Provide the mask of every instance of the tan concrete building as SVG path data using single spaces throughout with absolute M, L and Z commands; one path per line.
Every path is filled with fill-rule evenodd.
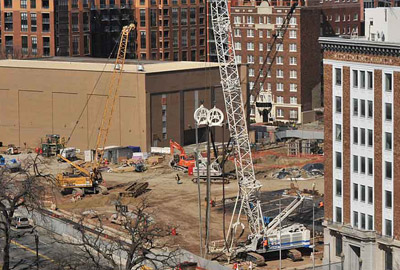
M 0 60 L 0 141 L 4 144 L 14 143 L 19 146 L 38 147 L 41 138 L 47 134 L 58 134 L 67 138 L 82 112 L 82 116 L 69 144 L 82 149 L 88 149 L 94 147 L 105 103 L 107 87 L 111 74 L 113 64 L 106 65 L 98 60 L 73 58 L 73 63 L 70 58 L 55 58 L 54 61 L 14 60 Z M 214 63 L 188 62 L 148 62 L 143 64 L 144 71 L 137 71 L 138 66 L 129 62 L 125 66 L 107 145 L 131 145 L 138 146 L 147 151 L 152 146 L 168 146 L 171 138 L 183 144 L 194 143 L 194 127 L 193 112 L 202 102 L 209 108 L 214 104 L 224 111 L 224 104 L 219 75 L 218 65 Z M 242 78 L 243 90 L 247 82 L 246 78 Z M 247 74 L 245 69 L 241 74 Z M 217 141 L 220 134 L 217 133 Z

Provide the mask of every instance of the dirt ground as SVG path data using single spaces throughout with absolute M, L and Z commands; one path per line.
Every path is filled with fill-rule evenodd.
M 191 181 L 193 177 L 183 173 L 175 171 L 168 166 L 168 155 L 164 164 L 153 167 L 149 166 L 147 171 L 140 173 L 135 172 L 115 173 L 104 172 L 105 186 L 110 187 L 124 183 L 129 183 L 133 181 L 149 183 L 148 192 L 136 198 L 124 198 L 122 203 L 130 205 L 144 198 L 148 200 L 152 208 L 153 217 L 156 221 L 176 226 L 178 235 L 176 239 L 180 246 L 194 253 L 199 254 L 199 211 L 198 186 Z M 304 158 L 292 157 L 286 157 L 286 149 L 275 149 L 270 151 L 258 152 L 254 154 L 255 166 L 257 178 L 262 185 L 261 192 L 276 191 L 280 192 L 290 187 L 291 181 L 274 179 L 270 176 L 272 171 L 282 168 L 299 167 L 312 162 L 321 162 L 321 157 L 308 157 Z M 57 198 L 57 207 L 71 212 L 80 213 L 87 210 L 94 210 L 109 216 L 115 212 L 115 202 L 118 198 L 118 189 L 114 189 L 107 195 L 89 195 L 76 202 L 71 202 L 71 196 Z M 210 241 L 223 240 L 223 233 L 222 222 L 223 216 L 220 205 L 222 200 L 222 184 L 212 184 L 211 198 L 217 202 L 217 207 L 211 208 Z M 323 194 L 323 177 L 294 182 L 299 189 L 312 189 L 314 184 L 316 190 Z M 227 198 L 236 196 L 238 191 L 238 182 L 234 180 L 225 185 L 225 194 Z M 202 227 L 204 233 L 204 220 L 206 204 L 205 200 L 206 194 L 206 185 L 202 183 L 200 187 L 200 202 L 203 219 Z M 69 166 L 65 163 L 59 163 L 53 160 L 47 166 L 48 171 L 55 174 L 64 170 Z M 303 266 L 310 263 L 310 258 L 306 256 L 304 261 L 298 262 L 293 262 L 288 259 L 283 260 L 284 269 Z M 279 266 L 279 262 L 276 258 L 268 262 L 268 266 L 260 269 L 275 269 Z M 230 213 L 225 216 L 227 229 L 230 219 Z M 176 177 L 177 173 L 183 184 L 177 184 Z M 262 202 L 263 205 L 269 202 Z
M 177 227 L 176 241 L 182 247 L 194 253 L 199 254 L 199 211 L 198 186 L 191 181 L 193 177 L 183 173 L 175 171 L 167 165 L 169 156 L 162 166 L 149 167 L 147 171 L 140 173 L 135 172 L 115 173 L 104 172 L 105 186 L 110 187 L 124 183 L 129 183 L 133 181 L 149 183 L 148 192 L 136 198 L 123 198 L 122 203 L 130 205 L 146 197 L 152 208 L 153 218 L 159 222 Z M 309 162 L 320 162 L 320 157 L 308 157 L 304 158 L 292 157 L 286 157 L 285 149 L 275 149 L 271 151 L 258 152 L 254 154 L 255 166 L 257 178 L 262 184 L 261 192 L 282 191 L 289 188 L 291 181 L 274 179 L 270 173 L 281 168 L 300 167 Z M 118 197 L 117 192 L 122 189 L 111 190 L 109 195 L 90 195 L 73 203 L 70 196 L 58 198 L 57 206 L 62 209 L 77 213 L 81 213 L 87 210 L 94 210 L 108 217 L 115 212 L 114 204 Z M 222 240 L 223 236 L 221 203 L 222 199 L 222 184 L 212 184 L 211 198 L 217 202 L 217 206 L 211 208 L 210 241 Z M 312 189 L 314 184 L 316 190 L 323 194 L 323 177 L 293 182 L 300 190 L 307 189 Z M 237 196 L 238 182 L 234 180 L 225 185 L 225 194 L 227 198 Z M 200 202 L 203 219 L 202 227 L 204 232 L 204 220 L 206 204 L 205 200 L 206 194 L 206 185 L 202 183 L 200 187 Z M 304 261 L 298 262 L 293 262 L 288 259 L 283 260 L 283 265 L 286 269 L 303 266 L 310 263 L 310 258 L 306 256 Z M 54 162 L 49 165 L 49 169 L 54 173 L 62 171 L 68 166 L 64 163 Z M 268 262 L 266 269 L 273 269 L 279 266 L 279 261 L 275 258 Z M 229 210 L 225 218 L 227 229 L 231 216 Z M 177 184 L 176 177 L 177 173 L 183 184 Z M 262 202 L 263 205 L 269 202 Z

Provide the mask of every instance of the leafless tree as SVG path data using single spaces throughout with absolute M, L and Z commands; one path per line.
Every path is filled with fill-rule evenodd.
M 10 265 L 10 246 L 13 239 L 15 237 L 11 230 L 12 222 L 17 210 L 23 208 L 29 211 L 41 208 L 45 189 L 44 183 L 46 176 L 40 175 L 38 167 L 39 159 L 38 157 L 29 157 L 24 161 L 20 171 L 13 173 L 7 168 L 0 168 L 0 234 L 4 239 L 4 247 L 2 248 L 3 258 L 3 270 L 8 270 L 12 268 Z
M 87 254 L 93 264 L 97 265 L 99 269 L 103 269 L 105 261 L 111 269 L 119 269 L 132 270 L 141 269 L 145 265 L 152 267 L 154 269 L 169 269 L 178 265 L 177 260 L 179 253 L 178 249 L 174 248 L 173 236 L 171 235 L 172 227 L 159 224 L 152 219 L 149 206 L 146 199 L 143 199 L 134 206 L 134 209 L 129 212 L 119 214 L 118 220 L 121 225 L 121 234 L 117 235 L 108 236 L 107 230 L 100 217 L 97 220 L 97 224 L 94 229 L 87 230 L 82 221 L 77 228 L 79 235 L 74 243 L 69 242 L 71 245 L 78 246 Z

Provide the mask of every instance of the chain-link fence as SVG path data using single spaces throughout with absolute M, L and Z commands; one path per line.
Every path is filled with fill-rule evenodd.
M 343 270 L 343 264 L 342 262 L 338 262 L 336 263 L 332 263 L 328 264 L 320 265 L 313 267 L 314 266 L 302 268 L 295 268 L 298 270 Z

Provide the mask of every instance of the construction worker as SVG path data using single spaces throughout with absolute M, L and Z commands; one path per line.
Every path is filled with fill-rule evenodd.
M 319 204 L 318 208 L 323 208 L 324 206 L 324 205 L 323 201 L 320 201 Z
M 175 178 L 177 182 L 177 184 L 182 184 L 182 182 L 180 178 L 179 173 L 178 175 L 177 173 Z

